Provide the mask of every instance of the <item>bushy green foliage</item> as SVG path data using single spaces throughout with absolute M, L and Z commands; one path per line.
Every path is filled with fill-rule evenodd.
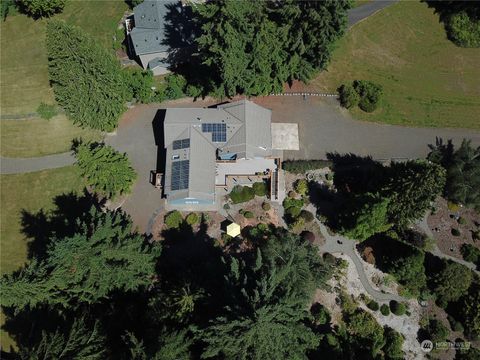
M 362 80 L 356 80 L 353 82 L 353 86 L 360 98 L 358 106 L 365 112 L 372 112 L 377 109 L 380 101 L 383 94 L 383 90 L 380 85 L 370 81 Z
M 358 105 L 359 101 L 360 101 L 360 97 L 358 93 L 355 89 L 352 84 L 344 84 L 338 89 L 339 93 L 340 102 L 342 106 L 348 109 L 352 108 Z
M 302 210 L 299 215 L 306 223 L 308 223 L 314 220 L 314 215 L 310 212 L 306 210 Z
M 176 74 L 170 74 L 165 77 L 166 86 L 165 90 L 165 94 L 166 98 L 171 100 L 178 99 L 184 96 L 184 91 L 186 84 L 186 80 L 182 75 Z
M 244 213 L 243 211 L 243 216 L 248 219 L 251 218 L 255 217 L 254 216 L 254 214 L 250 211 L 245 211 Z
M 446 341 L 450 333 L 449 329 L 439 320 L 435 319 L 430 319 L 429 322 L 428 327 L 426 330 L 429 336 L 429 338 L 433 343 Z
M 236 204 L 246 202 L 251 200 L 255 197 L 255 193 L 252 187 L 237 185 L 236 184 L 232 190 L 229 195 L 230 198 L 234 204 Z
M 383 199 L 368 193 L 365 200 L 354 200 L 361 204 L 359 208 L 345 214 L 340 218 L 342 228 L 342 233 L 349 238 L 363 241 L 377 233 L 386 231 L 392 226 L 388 223 L 387 214 L 389 203 L 389 198 Z
M 286 171 L 297 174 L 301 174 L 306 172 L 310 170 L 320 169 L 322 168 L 329 167 L 333 164 L 329 161 L 325 160 L 289 160 L 282 162 L 282 168 Z
M 252 186 L 254 192 L 256 196 L 265 196 L 268 194 L 268 190 L 269 190 L 267 185 L 266 182 L 255 182 Z
M 154 85 L 153 74 L 150 70 L 144 70 L 136 68 L 128 68 L 123 70 L 125 81 L 130 91 L 133 98 L 142 103 L 148 103 L 154 100 L 155 92 L 151 89 Z
M 379 304 L 377 302 L 372 299 L 373 300 L 371 300 L 367 303 L 367 307 L 371 310 L 374 311 L 378 311 L 379 309 Z
M 193 213 L 189 213 L 186 218 L 186 223 L 192 226 L 196 224 L 200 221 L 200 218 L 197 213 L 191 212 Z
M 463 244 L 461 247 L 461 251 L 462 255 L 465 260 L 473 263 L 479 265 L 480 263 L 480 249 L 479 249 L 473 245 L 469 244 Z
M 375 358 L 385 343 L 383 329 L 371 314 L 358 308 L 355 312 L 347 316 L 347 331 L 352 336 L 351 340 L 357 344 L 361 348 L 368 349 L 372 358 Z
M 3 0 L 1 1 L 0 2 L 0 18 L 4 21 L 5 21 L 8 15 L 11 14 L 12 10 L 14 10 L 15 4 L 14 0 Z
M 101 300 L 106 300 L 113 291 L 134 291 L 152 284 L 152 278 L 160 249 L 158 244 L 149 244 L 144 236 L 132 231 L 132 222 L 124 213 L 108 211 L 102 212 L 93 208 L 85 215 L 73 236 L 58 238 L 53 235 L 45 259 L 33 259 L 26 267 L 15 273 L 4 276 L 1 281 L 2 288 L 4 292 L 1 301 L 2 306 L 11 307 L 20 310 L 26 307 L 34 308 L 43 304 L 58 305 L 64 307 L 77 307 L 83 304 L 91 304 Z
M 305 179 L 300 179 L 296 181 L 295 186 L 295 191 L 302 196 L 305 196 L 308 192 L 308 181 Z
M 404 359 L 404 354 L 402 350 L 404 339 L 403 335 L 391 328 L 385 325 L 384 329 L 385 345 L 383 349 L 382 349 L 385 355 L 385 359 L 390 360 L 400 360 Z
M 443 168 L 436 164 L 423 161 L 410 161 L 402 163 L 393 163 L 388 170 L 389 174 L 389 179 L 383 191 L 384 196 L 390 198 L 388 209 L 388 213 L 389 221 L 401 227 L 405 227 L 413 221 L 422 218 L 436 197 L 441 194 L 445 184 L 445 172 Z
M 264 95 L 274 92 L 281 92 L 286 81 L 295 79 L 308 80 L 313 76 L 316 70 L 324 68 L 328 62 L 333 42 L 343 34 L 346 28 L 346 11 L 351 4 L 347 1 L 303 1 L 261 2 L 253 0 L 243 1 L 226 0 L 218 2 L 208 2 L 204 5 L 195 7 L 201 27 L 201 35 L 196 39 L 200 61 L 208 68 L 210 78 L 207 85 L 217 97 L 234 95 L 239 92 L 249 95 Z
M 168 229 L 175 229 L 179 228 L 183 221 L 183 219 L 182 215 L 179 211 L 175 210 L 174 210 L 166 214 L 166 215 L 164 219 L 165 225 L 166 225 Z
M 459 317 L 465 329 L 465 333 L 471 338 L 477 338 L 480 334 L 480 287 L 477 281 L 469 289 L 467 294 L 462 297 L 459 302 L 458 308 L 460 309 L 458 312 Z
M 20 345 L 19 353 L 22 359 L 38 360 L 45 359 L 82 359 L 101 360 L 106 357 L 106 337 L 101 332 L 98 320 L 91 326 L 87 325 L 85 318 L 75 318 L 68 330 L 64 331 L 58 329 L 53 332 L 43 332 L 41 338 L 38 343 L 27 346 Z
M 72 26 L 60 21 L 52 20 L 47 23 L 46 44 L 49 62 L 49 76 L 58 104 L 62 106 L 73 121 L 80 125 L 104 131 L 111 131 L 116 127 L 119 117 L 124 111 L 129 92 L 118 62 L 114 55 L 105 49 L 89 35 L 79 28 Z
M 406 312 L 406 307 L 404 303 L 398 302 L 394 300 L 389 303 L 391 312 L 395 315 L 400 316 L 404 315 Z
M 50 119 L 58 114 L 55 105 L 47 104 L 42 102 L 37 108 L 37 112 L 42 119 L 50 120 Z
M 459 46 L 463 47 L 476 48 L 480 47 L 480 10 L 478 10 L 478 17 L 471 13 L 471 15 L 466 11 L 462 11 L 451 15 L 446 25 L 449 37 L 453 42 Z
M 122 154 L 118 152 L 110 146 L 102 143 L 81 143 L 75 147 L 76 166 L 78 166 L 88 185 L 96 192 L 109 198 L 114 198 L 115 196 L 125 194 L 129 192 L 137 176 L 126 154 Z
M 267 202 L 263 202 L 262 204 L 262 208 L 264 211 L 268 211 L 272 208 L 271 207 L 270 203 Z
M 463 265 L 453 262 L 446 262 L 445 260 L 443 269 L 436 274 L 433 280 L 434 288 L 434 292 L 437 298 L 437 301 L 441 307 L 445 307 L 450 302 L 457 301 L 461 296 L 466 294 L 472 282 L 473 277 L 471 270 Z
M 424 252 L 411 247 L 411 253 L 397 258 L 391 261 L 387 266 L 387 271 L 395 277 L 398 282 L 406 288 L 411 295 L 418 297 L 420 293 L 426 286 L 426 279 L 424 261 L 425 256 Z
M 17 0 L 17 3 L 21 10 L 28 15 L 36 19 L 44 17 L 49 17 L 56 13 L 58 13 L 62 11 L 67 1 L 68 0 Z
M 387 316 L 390 314 L 390 309 L 388 305 L 386 304 L 382 304 L 380 307 L 380 311 L 382 315 Z
M 314 303 L 311 308 L 310 311 L 317 325 L 322 325 L 327 324 L 330 322 L 331 318 L 329 313 L 327 309 L 322 304 L 318 303 Z

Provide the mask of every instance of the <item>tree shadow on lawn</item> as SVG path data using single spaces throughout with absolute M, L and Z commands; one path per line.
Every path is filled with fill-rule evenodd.
M 21 232 L 29 239 L 28 246 L 28 260 L 35 258 L 40 259 L 44 259 L 49 245 L 53 238 L 62 238 L 72 236 L 79 231 L 82 221 L 85 220 L 92 206 L 99 208 L 104 204 L 104 201 L 100 201 L 97 196 L 89 194 L 85 189 L 84 194 L 80 196 L 73 192 L 57 196 L 52 200 L 55 206 L 53 210 L 48 212 L 41 208 L 38 212 L 29 212 L 23 209 L 21 211 Z

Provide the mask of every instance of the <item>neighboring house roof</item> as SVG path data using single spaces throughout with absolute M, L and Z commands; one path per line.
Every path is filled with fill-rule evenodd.
M 165 193 L 169 199 L 188 198 L 214 199 L 215 183 L 215 168 L 217 154 L 234 153 L 240 158 L 266 157 L 272 155 L 271 142 L 271 111 L 247 100 L 243 100 L 232 103 L 220 105 L 215 108 L 167 108 L 164 123 L 164 143 L 167 150 L 167 156 L 165 174 Z M 175 163 L 188 160 L 188 186 L 179 190 L 177 184 L 172 188 L 172 180 L 177 181 L 178 174 Z M 172 176 L 174 166 L 176 173 Z
M 167 0 L 146 0 L 134 8 L 134 14 L 135 26 L 130 34 L 135 51 L 137 55 L 141 55 L 167 51 L 169 46 L 165 44 L 165 18 L 171 6 L 175 6 L 179 1 Z

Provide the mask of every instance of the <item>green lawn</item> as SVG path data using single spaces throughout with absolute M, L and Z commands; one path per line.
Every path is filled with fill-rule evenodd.
M 439 21 L 438 16 L 424 3 L 408 1 L 392 5 L 353 27 L 339 43 L 328 69 L 311 83 L 321 91 L 335 91 L 341 83 L 357 79 L 371 80 L 380 83 L 384 89 L 384 107 L 369 115 L 359 110 L 352 111 L 354 117 L 363 120 L 405 125 L 437 127 L 456 127 L 480 129 L 480 49 L 469 49 L 457 47 L 447 39 L 443 26 Z
M 49 103 L 53 103 L 53 93 L 49 87 L 47 61 L 45 45 L 45 28 L 46 20 L 39 20 L 35 21 L 25 15 L 19 14 L 7 18 L 5 22 L 1 22 L 1 89 L 2 95 L 0 103 L 2 114 L 18 114 L 34 112 L 42 101 Z M 112 37 L 123 14 L 128 8 L 124 1 L 68 1 L 63 13 L 53 17 L 58 18 L 81 27 L 92 35 L 108 48 L 112 48 Z
M 34 157 L 48 154 L 64 152 L 70 150 L 73 138 L 82 138 L 85 140 L 101 140 L 101 134 L 95 130 L 83 129 L 73 124 L 71 120 L 67 119 L 65 115 L 59 115 L 49 120 L 35 118 L 19 121 L 0 121 L 0 155 L 6 157 Z M 54 141 L 51 140 L 54 135 Z
M 27 254 L 27 242 L 21 231 L 21 211 L 36 212 L 42 209 L 49 211 L 53 205 L 52 200 L 55 196 L 73 191 L 80 192 L 83 188 L 83 183 L 76 167 L 67 167 L 58 169 L 26 174 L 0 175 L 0 266 L 0 275 L 16 270 L 25 263 Z M 7 348 L 15 343 L 4 332 L 0 330 L 0 343 L 2 347 Z M 3 322 L 3 316 L 0 312 L 0 323 Z

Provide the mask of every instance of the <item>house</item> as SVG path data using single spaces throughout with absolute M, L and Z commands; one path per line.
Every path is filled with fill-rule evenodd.
M 169 47 L 166 42 L 166 31 L 165 26 L 167 22 L 166 17 L 171 8 L 178 5 L 180 1 L 166 0 L 146 0 L 134 8 L 133 23 L 131 18 L 126 20 L 127 36 L 131 52 L 133 52 L 140 62 L 144 69 L 150 69 L 156 75 L 164 74 L 169 72 L 167 62 Z
M 281 201 L 278 195 L 278 173 L 282 152 L 272 148 L 271 125 L 271 111 L 247 100 L 219 105 L 213 108 L 166 108 L 163 125 L 164 129 L 164 143 L 166 154 L 163 188 L 167 203 L 172 207 L 188 205 L 193 207 L 218 204 L 221 197 L 228 194 L 235 185 L 251 185 L 255 182 L 266 181 L 270 184 L 272 201 Z

